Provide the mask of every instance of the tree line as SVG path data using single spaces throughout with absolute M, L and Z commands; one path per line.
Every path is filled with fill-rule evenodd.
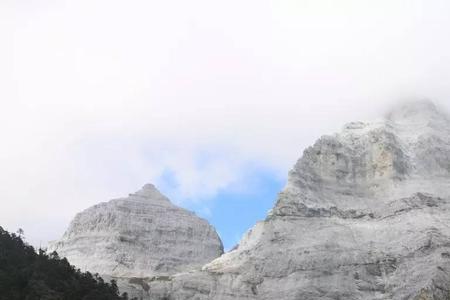
M 37 251 L 23 240 L 23 231 L 19 230 L 17 234 L 8 232 L 0 226 L 0 300 L 128 300 L 127 293 L 120 295 L 116 282 L 113 280 L 109 283 L 104 281 L 98 274 L 92 274 L 88 272 L 82 272 L 73 266 L 64 258 L 61 259 L 56 252 L 48 254 L 41 248 Z

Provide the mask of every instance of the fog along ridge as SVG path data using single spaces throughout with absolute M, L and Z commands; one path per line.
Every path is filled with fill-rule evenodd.
M 341 133 L 320 138 L 313 146 L 307 149 L 290 172 L 286 187 L 279 195 L 275 206 L 264 221 L 257 223 L 242 239 L 237 248 L 213 260 L 199 269 L 192 268 L 162 276 L 154 272 L 139 279 L 124 278 L 119 280 L 121 288 L 145 299 L 197 300 L 266 299 L 294 300 L 309 299 L 450 299 L 450 118 L 429 101 L 415 101 L 395 108 L 382 119 L 369 123 L 357 122 L 346 125 Z
M 149 299 L 290 299 L 448 299 L 450 286 L 450 120 L 429 101 L 417 101 L 395 108 L 384 119 L 370 123 L 349 123 L 340 134 L 323 137 L 307 149 L 291 171 L 285 189 L 280 193 L 276 204 L 265 220 L 256 224 L 243 238 L 238 248 L 205 265 L 201 271 L 175 275 L 164 281 L 154 280 L 148 282 Z

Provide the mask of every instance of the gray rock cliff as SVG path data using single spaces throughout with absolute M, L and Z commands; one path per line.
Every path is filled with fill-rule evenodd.
M 257 223 L 242 239 L 238 247 L 207 264 L 199 271 L 183 272 L 161 279 L 144 280 L 150 299 L 192 300 L 273 299 L 292 300 L 309 299 L 313 300 L 364 299 L 450 299 L 450 118 L 429 101 L 414 101 L 397 107 L 387 114 L 385 118 L 371 123 L 356 122 L 346 125 L 341 133 L 320 138 L 313 146 L 307 149 L 290 172 L 287 185 L 279 195 L 275 206 L 264 221 Z
M 128 278 L 141 277 L 165 276 L 193 269 L 198 269 L 204 264 L 223 254 L 223 247 L 220 239 L 215 230 L 207 221 L 184 209 L 175 206 L 152 185 L 148 184 L 137 192 L 126 197 L 95 205 L 76 215 L 63 237 L 59 240 L 50 244 L 48 251 L 57 251 L 59 255 L 68 259 L 70 263 L 81 269 L 107 276 Z

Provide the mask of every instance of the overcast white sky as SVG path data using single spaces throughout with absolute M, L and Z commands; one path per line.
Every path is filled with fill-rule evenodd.
M 12 231 L 22 226 L 33 244 L 57 238 L 75 213 L 93 204 L 133 192 L 149 181 L 167 187 L 164 174 L 171 173 L 176 183 L 169 192 L 181 206 L 191 202 L 204 203 L 207 210 L 209 200 L 220 190 L 246 187 L 245 169 L 249 164 L 273 172 L 273 176 L 283 179 L 304 148 L 321 135 L 337 130 L 347 121 L 376 118 L 397 97 L 409 96 L 428 97 L 448 107 L 450 102 L 450 0 L 331 1 L 315 0 L 200 1 L 26 0 L 0 0 L 0 225 Z

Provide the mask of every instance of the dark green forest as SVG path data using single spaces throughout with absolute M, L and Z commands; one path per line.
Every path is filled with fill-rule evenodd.
M 119 295 L 118 287 L 114 281 L 107 283 L 98 275 L 87 272 L 82 272 L 69 264 L 65 258 L 60 259 L 57 253 L 46 254 L 41 248 L 37 251 L 31 246 L 24 242 L 22 236 L 23 232 L 19 231 L 18 234 L 10 233 L 0 227 L 0 300 L 120 300 L 128 299 L 127 294 Z

